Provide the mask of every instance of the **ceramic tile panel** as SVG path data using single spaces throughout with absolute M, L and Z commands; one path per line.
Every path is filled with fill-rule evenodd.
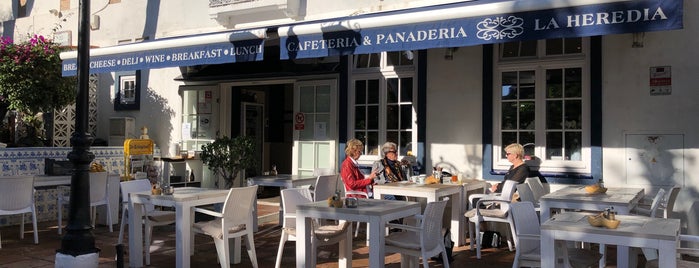
M 67 155 L 73 148 L 43 147 L 27 147 L 25 148 L 6 148 L 0 149 L 0 176 L 31 175 L 44 175 L 45 158 L 49 158 L 57 160 L 68 160 Z M 37 221 L 55 221 L 57 216 L 56 205 L 56 197 L 60 190 L 55 187 L 40 187 L 35 193 L 35 203 L 37 211 Z M 108 172 L 117 174 L 124 169 L 123 147 L 92 147 L 90 151 L 95 155 L 95 161 L 103 163 Z M 20 224 L 22 215 L 12 215 L 10 216 L 0 216 L 0 226 Z M 31 224 L 31 214 L 25 214 L 25 223 Z M 66 208 L 64 215 L 68 215 Z

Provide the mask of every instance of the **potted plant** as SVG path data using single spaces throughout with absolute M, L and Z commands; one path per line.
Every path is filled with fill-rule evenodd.
M 225 182 L 225 188 L 232 188 L 235 180 L 242 171 L 256 166 L 254 155 L 255 146 L 253 137 L 249 136 L 239 136 L 232 138 L 224 137 L 215 139 L 212 143 L 202 146 L 201 159 L 204 164 L 208 165 L 209 169 L 213 171 L 217 178 L 223 178 Z M 215 187 L 219 187 L 219 180 L 216 179 Z M 243 181 L 241 179 L 238 187 L 243 187 Z

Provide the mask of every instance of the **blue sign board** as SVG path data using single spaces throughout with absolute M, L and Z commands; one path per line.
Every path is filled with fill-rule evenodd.
M 263 60 L 264 39 L 258 39 L 222 42 L 179 47 L 165 47 L 157 49 L 135 50 L 134 52 L 118 53 L 95 56 L 90 56 L 90 73 L 98 73 L 160 68 L 182 66 L 189 66 L 207 64 L 216 64 L 238 62 L 255 61 L 259 61 Z M 62 66 L 62 76 L 73 76 L 77 74 L 77 58 L 63 59 Z M 124 45 L 118 47 L 125 48 L 129 46 L 137 46 L 144 43 L 138 43 L 136 44 Z
M 639 0 L 589 5 L 503 14 L 431 21 L 431 22 L 369 28 L 362 29 L 360 23 L 355 23 L 361 16 L 347 17 L 345 23 L 336 20 L 335 25 L 351 24 L 353 29 L 339 30 L 335 28 L 315 33 L 285 36 L 280 34 L 281 59 L 289 59 L 375 53 L 385 51 L 415 50 L 442 47 L 457 47 L 516 41 L 589 36 L 682 29 L 683 0 Z M 293 26 L 289 26 L 289 32 L 293 33 Z

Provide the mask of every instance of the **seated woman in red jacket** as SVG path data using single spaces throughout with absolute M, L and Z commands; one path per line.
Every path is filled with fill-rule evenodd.
M 342 162 L 340 175 L 346 190 L 361 191 L 367 193 L 369 193 L 366 187 L 374 184 L 374 178 L 376 178 L 375 172 L 372 172 L 369 176 L 365 177 L 358 167 L 357 159 L 361 156 L 364 148 L 363 143 L 359 140 L 354 138 L 347 141 L 345 150 L 346 156 L 345 160 Z M 353 196 L 357 198 L 361 196 Z

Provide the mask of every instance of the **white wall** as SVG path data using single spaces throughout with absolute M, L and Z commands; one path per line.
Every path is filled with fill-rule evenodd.
M 133 111 L 115 111 L 113 103 L 115 92 L 113 74 L 100 74 L 98 89 L 98 108 L 97 137 L 107 139 L 109 131 L 109 117 L 134 117 L 138 136 L 141 128 L 146 125 L 150 137 L 163 152 L 167 152 L 169 144 L 179 141 L 182 133 L 178 128 L 181 122 L 181 115 L 182 97 L 178 94 L 179 86 L 184 83 L 173 80 L 180 75 L 179 68 L 165 68 L 142 71 L 142 76 L 147 77 L 145 80 L 147 84 L 141 88 L 140 109 Z
M 457 171 L 462 173 L 466 178 L 482 178 L 482 133 L 482 46 L 459 48 L 454 54 L 453 60 L 445 60 L 444 55 L 446 49 L 432 49 L 428 51 L 427 73 L 426 128 L 426 149 L 427 153 L 426 166 L 428 170 L 433 166 L 449 167 L 452 172 Z
M 684 180 L 678 179 L 674 183 L 684 186 L 674 207 L 676 211 L 681 211 L 689 232 L 695 234 L 699 233 L 699 164 L 696 160 L 699 156 L 699 128 L 696 117 L 699 100 L 699 88 L 697 84 L 697 75 L 699 71 L 698 53 L 699 41 L 695 34 L 699 31 L 699 19 L 694 15 L 699 8 L 697 1 L 684 1 L 684 29 L 680 30 L 644 33 L 643 48 L 631 48 L 633 34 L 613 35 L 603 37 L 603 127 L 603 176 L 607 185 L 626 185 L 646 188 L 646 194 L 654 194 L 659 187 L 652 185 L 652 180 L 645 183 L 638 183 L 638 178 L 628 177 L 637 170 L 626 170 L 629 165 L 624 133 L 674 134 L 682 134 L 684 138 L 684 155 L 675 153 L 675 168 L 684 170 Z M 651 96 L 649 92 L 649 69 L 653 66 L 672 66 L 672 94 L 664 96 Z M 650 169 L 655 168 L 651 165 L 645 165 Z

